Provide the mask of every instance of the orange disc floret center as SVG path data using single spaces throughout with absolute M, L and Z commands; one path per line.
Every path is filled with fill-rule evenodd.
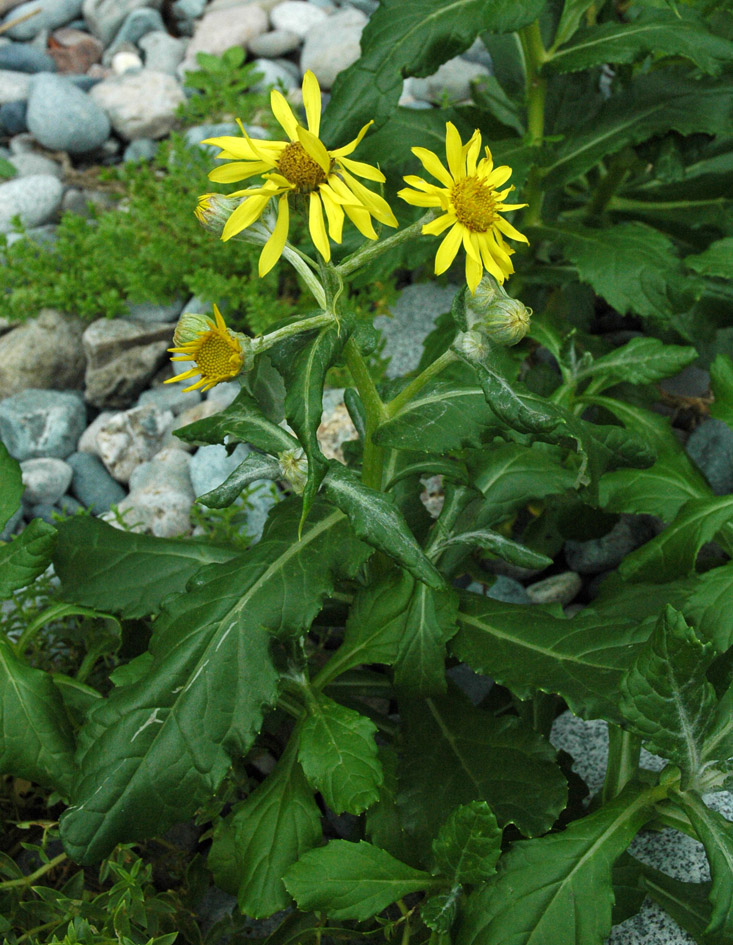
M 277 163 L 277 169 L 299 192 L 311 192 L 327 180 L 327 176 L 320 165 L 310 157 L 300 142 L 291 142 L 284 149 Z
M 240 348 L 235 340 L 218 332 L 212 331 L 203 335 L 200 340 L 193 356 L 201 372 L 202 377 L 209 378 L 223 378 L 236 376 L 242 367 L 243 361 Z
M 496 213 L 496 196 L 494 188 L 477 177 L 466 177 L 455 182 L 451 190 L 450 196 L 454 211 L 459 222 L 470 230 L 478 232 L 485 232 L 490 229 L 495 219 Z

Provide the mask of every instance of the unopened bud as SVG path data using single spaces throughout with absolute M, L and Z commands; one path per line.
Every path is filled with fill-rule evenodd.
M 523 339 L 529 330 L 532 310 L 528 308 L 520 301 L 509 297 L 495 299 L 488 307 L 480 322 L 480 328 L 487 336 L 490 342 L 504 346 L 510 346 L 516 344 Z
M 224 226 L 229 217 L 241 202 L 241 198 L 234 198 L 215 193 L 201 195 L 198 199 L 198 204 L 194 211 L 195 216 L 205 228 L 220 236 Z
M 490 350 L 490 346 L 484 334 L 478 331 L 471 330 L 466 332 L 460 332 L 456 337 L 454 341 L 453 348 L 469 360 L 474 362 L 483 363 L 487 358 Z
M 475 321 L 479 320 L 490 304 L 496 299 L 507 295 L 495 278 L 485 271 L 478 285 L 472 295 L 468 290 L 465 295 L 466 313 L 470 328 Z
M 185 344 L 195 341 L 202 332 L 206 332 L 212 329 L 214 325 L 213 321 L 203 314 L 186 312 L 181 315 L 174 331 L 173 340 L 174 346 L 179 347 Z
M 278 460 L 283 479 L 289 483 L 293 490 L 298 495 L 302 495 L 307 481 L 308 469 L 308 461 L 302 448 L 291 449 L 278 454 Z

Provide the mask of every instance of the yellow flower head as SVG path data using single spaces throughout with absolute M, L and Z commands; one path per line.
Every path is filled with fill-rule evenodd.
M 194 360 L 195 366 L 189 370 L 166 381 L 170 383 L 181 381 L 199 375 L 201 379 L 184 389 L 184 393 L 199 388 L 207 390 L 221 382 L 231 380 L 242 371 L 251 368 L 253 359 L 248 340 L 245 336 L 231 332 L 227 327 L 218 308 L 213 305 L 215 320 L 198 314 L 186 313 L 181 317 L 174 335 L 176 346 L 168 349 L 176 354 L 172 361 Z
M 238 191 L 229 196 L 244 198 L 230 215 L 220 237 L 225 241 L 248 227 L 262 215 L 271 199 L 278 198 L 277 219 L 273 230 L 262 251 L 259 262 L 259 275 L 265 275 L 279 259 L 286 241 L 289 223 L 289 199 L 301 195 L 308 201 L 310 235 L 317 250 L 326 261 L 330 260 L 329 238 L 341 243 L 345 215 L 365 237 L 376 239 L 371 217 L 389 226 L 397 226 L 397 221 L 385 200 L 362 184 L 355 176 L 382 183 L 385 176 L 376 168 L 348 157 L 359 144 L 372 122 L 364 126 L 353 141 L 336 150 L 328 150 L 319 138 L 321 111 L 321 92 L 315 75 L 309 70 L 303 78 L 302 91 L 308 128 L 299 124 L 284 96 L 277 90 L 271 91 L 271 107 L 273 114 L 288 136 L 289 141 L 272 141 L 250 138 L 242 127 L 242 137 L 228 136 L 206 139 L 203 143 L 222 148 L 218 158 L 232 162 L 216 168 L 209 174 L 210 180 L 229 183 L 261 175 L 264 180 L 263 186 Z
M 416 206 L 440 208 L 444 213 L 421 228 L 424 234 L 438 235 L 449 229 L 436 252 L 435 273 L 439 274 L 449 268 L 462 244 L 466 253 L 466 278 L 470 291 L 474 292 L 485 269 L 501 284 L 514 270 L 510 257 L 515 251 L 507 245 L 504 236 L 527 243 L 528 239 L 500 215 L 504 212 L 519 209 L 527 204 L 508 204 L 503 202 L 513 188 L 500 189 L 513 173 L 508 166 L 494 167 L 489 147 L 485 147 L 485 157 L 478 161 L 481 148 L 481 134 L 477 129 L 465 146 L 455 126 L 449 121 L 446 125 L 446 147 L 447 169 L 435 153 L 425 148 L 415 147 L 411 149 L 426 169 L 442 186 L 429 183 L 416 175 L 403 178 L 410 187 L 399 191 L 398 195 L 408 203 Z

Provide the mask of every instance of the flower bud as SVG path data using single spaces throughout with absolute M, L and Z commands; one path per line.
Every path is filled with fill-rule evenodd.
M 480 326 L 490 341 L 498 345 L 509 346 L 516 344 L 523 339 L 529 330 L 532 310 L 528 308 L 520 301 L 509 297 L 496 299 L 491 303 L 480 321 Z
M 456 337 L 453 344 L 453 348 L 469 360 L 474 362 L 483 363 L 488 356 L 490 350 L 490 346 L 485 335 L 481 332 L 472 330 L 465 332 L 460 332 Z
M 506 295 L 504 290 L 493 276 L 485 272 L 473 294 L 466 290 L 465 300 L 467 320 L 470 326 L 481 317 L 491 303 L 496 299 Z
M 241 198 L 234 198 L 215 193 L 201 195 L 198 199 L 198 204 L 194 212 L 195 216 L 204 227 L 219 236 L 220 236 L 226 222 L 231 214 L 241 203 Z
M 179 347 L 185 344 L 196 341 L 199 335 L 212 329 L 213 323 L 211 319 L 202 314 L 189 312 L 185 312 L 180 317 L 174 331 L 173 340 L 174 346 Z
M 290 450 L 284 451 L 278 454 L 278 460 L 282 477 L 289 483 L 293 490 L 298 495 L 302 495 L 307 481 L 308 467 L 308 462 L 302 447 Z

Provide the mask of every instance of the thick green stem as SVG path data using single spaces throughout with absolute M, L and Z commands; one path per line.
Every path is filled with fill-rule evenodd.
M 548 56 L 543 44 L 538 20 L 518 32 L 524 54 L 526 83 L 528 143 L 531 147 L 540 148 L 544 137 L 546 90 L 547 86 L 546 79 L 540 75 L 540 71 Z M 523 200 L 527 203 L 522 222 L 522 226 L 532 226 L 541 224 L 541 212 L 543 195 L 541 175 L 536 161 L 530 170 Z
M 380 423 L 388 418 L 387 410 L 377 390 L 366 363 L 355 340 L 351 336 L 344 347 L 345 360 L 365 408 L 366 418 L 366 427 L 364 441 L 364 452 L 362 472 L 362 482 L 372 488 L 381 489 L 384 457 L 384 450 L 373 442 L 373 434 Z
M 452 349 L 448 349 L 416 377 L 392 400 L 386 406 L 387 415 L 391 417 L 397 414 L 429 381 L 451 363 L 460 360 Z
M 613 724 L 609 724 L 609 740 L 608 763 L 602 794 L 602 802 L 606 803 L 620 794 L 625 785 L 637 776 L 641 747 L 641 738 Z
M 614 157 L 607 172 L 599 183 L 587 208 L 587 216 L 592 217 L 603 212 L 622 183 L 632 165 L 636 162 L 636 157 L 632 149 L 628 148 L 623 150 Z
M 336 321 L 335 315 L 329 310 L 319 315 L 299 320 L 267 334 L 254 339 L 252 344 L 253 354 L 260 354 L 282 340 L 297 334 L 325 326 Z
M 377 258 L 385 252 L 406 241 L 420 235 L 423 226 L 435 218 L 435 213 L 430 210 L 414 223 L 400 230 L 391 236 L 366 246 L 344 260 L 336 267 L 336 271 L 343 277 L 350 274 Z
M 66 853 L 60 853 L 31 874 L 12 880 L 0 882 L 0 890 L 3 890 L 25 886 L 30 887 L 38 880 L 63 862 L 68 858 Z

